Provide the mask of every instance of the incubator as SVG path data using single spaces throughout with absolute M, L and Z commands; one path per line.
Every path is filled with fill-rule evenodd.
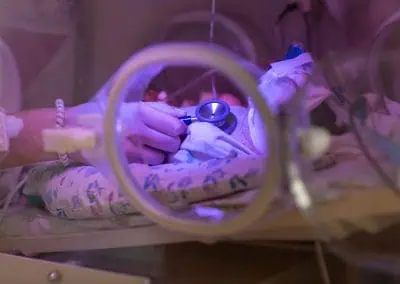
M 394 0 L 380 6 L 374 1 L 346 1 L 336 0 L 314 1 L 254 1 L 246 12 L 241 1 L 181 1 L 181 8 L 163 3 L 156 9 L 152 3 L 49 1 L 43 0 L 32 6 L 12 1 L 0 0 L 0 106 L 5 109 L 1 113 L 0 151 L 5 157 L 14 157 L 18 138 L 24 136 L 28 128 L 33 134 L 32 141 L 40 141 L 44 157 L 56 157 L 36 164 L 2 171 L 0 182 L 3 210 L 0 220 L 0 249 L 32 252 L 100 248 L 86 242 L 92 237 L 115 231 L 115 235 L 97 246 L 132 246 L 193 240 L 206 242 L 280 239 L 318 242 L 350 263 L 394 274 L 398 273 L 398 246 L 386 236 L 398 234 L 399 124 L 400 107 L 397 86 L 399 5 Z M 19 113 L 40 106 L 54 111 L 54 121 L 33 132 L 35 127 Z M 60 227 L 69 237 L 81 233 L 73 248 L 57 238 Z M 17 195 L 27 203 L 15 212 L 12 200 Z M 29 220 L 27 228 L 6 226 L 24 218 Z M 31 62 L 26 60 L 23 46 L 30 49 Z M 19 240 L 30 237 L 37 245 Z M 119 244 L 117 234 L 124 236 Z

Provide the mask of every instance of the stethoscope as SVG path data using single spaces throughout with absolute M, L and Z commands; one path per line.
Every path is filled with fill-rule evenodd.
M 210 123 L 214 125 L 224 131 L 225 133 L 230 134 L 234 131 L 237 125 L 237 120 L 235 115 L 231 111 L 229 105 L 225 102 L 218 99 L 214 99 L 205 101 L 196 107 L 195 114 L 194 116 L 187 115 L 189 116 L 180 117 L 180 120 L 187 125 L 189 125 L 195 122 L 205 122 Z

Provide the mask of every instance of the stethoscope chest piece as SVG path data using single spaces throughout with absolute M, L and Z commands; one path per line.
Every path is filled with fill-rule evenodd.
M 202 122 L 206 122 L 211 123 L 219 128 L 228 134 L 231 134 L 235 129 L 237 125 L 237 120 L 235 115 L 231 111 L 229 105 L 225 102 L 221 100 L 207 100 L 202 103 L 196 108 L 195 115 L 197 121 Z
M 216 100 L 209 100 L 205 101 L 195 108 L 195 116 L 189 116 L 181 117 L 180 120 L 184 123 L 188 125 L 194 122 L 207 122 L 212 124 L 216 126 L 225 132 L 225 133 L 230 134 L 234 131 L 237 125 L 237 120 L 236 116 L 232 113 L 228 104 L 224 101 L 215 99 Z
M 230 109 L 229 105 L 225 102 L 220 100 L 209 100 L 202 102 L 196 109 L 195 114 L 198 120 L 202 122 L 208 122 L 213 124 L 219 127 L 220 126 L 224 124 L 226 119 L 230 113 Z

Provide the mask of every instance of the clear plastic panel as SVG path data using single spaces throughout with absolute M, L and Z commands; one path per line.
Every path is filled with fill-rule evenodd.
M 319 72 L 314 72 L 308 88 L 313 93 L 319 92 L 312 88 L 317 76 L 324 77 L 332 93 L 322 106 L 311 112 L 311 121 L 328 129 L 333 134 L 330 147 L 327 153 L 316 161 L 321 165 L 325 162 L 325 166 L 315 170 L 309 183 L 299 175 L 295 167 L 290 168 L 291 189 L 299 209 L 314 228 L 318 237 L 326 242 L 331 250 L 350 263 L 392 274 L 398 274 L 399 248 L 397 240 L 399 197 L 398 175 L 399 129 L 398 125 L 399 111 L 397 81 L 397 61 L 399 49 L 398 40 L 400 18 L 398 12 L 399 6 L 397 2 L 391 0 L 381 4 L 376 1 L 325 1 L 336 9 L 331 13 L 340 14 L 340 26 L 346 29 L 345 49 L 327 51 L 319 56 Z M 334 117 L 334 123 L 329 123 L 329 116 Z

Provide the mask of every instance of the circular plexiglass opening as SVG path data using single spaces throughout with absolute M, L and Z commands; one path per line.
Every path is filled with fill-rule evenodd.
M 257 107 L 257 112 L 264 124 L 259 124 L 260 132 L 268 133 L 265 137 L 269 149 L 276 149 L 278 136 L 271 134 L 276 132 L 275 120 L 258 90 L 257 82 L 253 76 L 244 69 L 240 59 L 229 52 L 216 46 L 189 44 L 163 44 L 148 48 L 132 57 L 122 68 L 113 80 L 113 85 L 110 90 L 104 124 L 105 130 L 105 141 L 110 165 L 123 191 L 130 199 L 135 207 L 152 220 L 169 229 L 211 237 L 231 234 L 248 227 L 262 217 L 276 192 L 279 175 L 278 150 L 269 150 L 260 155 L 251 143 L 245 141 L 246 137 L 242 133 L 249 125 L 241 125 L 236 137 L 225 133 L 216 126 L 208 122 L 195 122 L 188 126 L 181 145 L 177 152 L 169 156 L 172 160 L 156 167 L 146 166 L 144 174 L 130 166 L 122 146 L 127 134 L 131 135 L 136 130 L 128 124 L 143 119 L 158 120 L 157 115 L 162 116 L 157 106 L 148 112 L 152 117 L 148 118 L 144 117 L 147 113 L 141 109 L 136 117 L 132 117 L 135 107 L 144 108 L 143 102 L 132 106 L 125 102 L 126 94 L 133 90 L 138 91 L 139 98 L 154 76 L 161 70 L 160 66 L 200 66 L 210 69 L 215 69 L 232 81 L 245 95 L 250 96 Z M 243 123 L 247 124 L 248 109 L 239 107 L 230 109 Z M 142 147 L 147 147 L 140 138 L 143 133 L 136 133 L 136 144 Z M 117 133 L 116 126 L 118 121 L 122 121 L 124 131 Z M 124 107 L 132 107 L 130 116 L 126 117 Z M 217 202 L 220 197 L 225 197 L 224 203 Z M 182 160 L 182 154 L 191 156 Z M 150 74 L 155 65 L 157 71 Z M 189 108 L 184 115 L 190 115 Z M 153 75 L 147 78 L 142 74 Z M 150 126 L 144 122 L 142 127 Z M 159 120 L 158 125 L 164 122 Z
M 364 44 L 351 44 L 343 50 L 323 54 L 319 59 L 320 72 L 313 72 L 308 85 L 312 90 L 314 82 L 325 80 L 324 85 L 330 89 L 328 98 L 310 114 L 312 124 L 325 128 L 331 133 L 331 144 L 327 152 L 321 157 L 314 161 L 314 169 L 308 184 L 301 179 L 297 167 L 292 167 L 289 173 L 292 175 L 291 186 L 297 205 L 308 222 L 315 230 L 317 237 L 325 242 L 327 249 L 354 265 L 360 266 L 390 274 L 399 274 L 399 246 L 395 239 L 400 230 L 397 209 L 399 204 L 398 166 L 400 161 L 396 155 L 399 151 L 398 140 L 398 117 L 400 107 L 396 80 L 398 55 L 400 48 L 398 41 L 399 26 L 398 13 L 391 15 L 384 6 L 380 16 L 387 15 L 378 23 L 369 23 L 374 33 L 364 31 L 357 36 L 363 35 Z M 360 15 L 365 15 L 366 11 L 361 2 L 354 1 L 351 8 L 346 12 L 354 17 L 346 19 L 355 22 L 349 32 L 356 32 L 367 21 Z M 368 8 L 374 7 L 374 1 L 370 1 Z

